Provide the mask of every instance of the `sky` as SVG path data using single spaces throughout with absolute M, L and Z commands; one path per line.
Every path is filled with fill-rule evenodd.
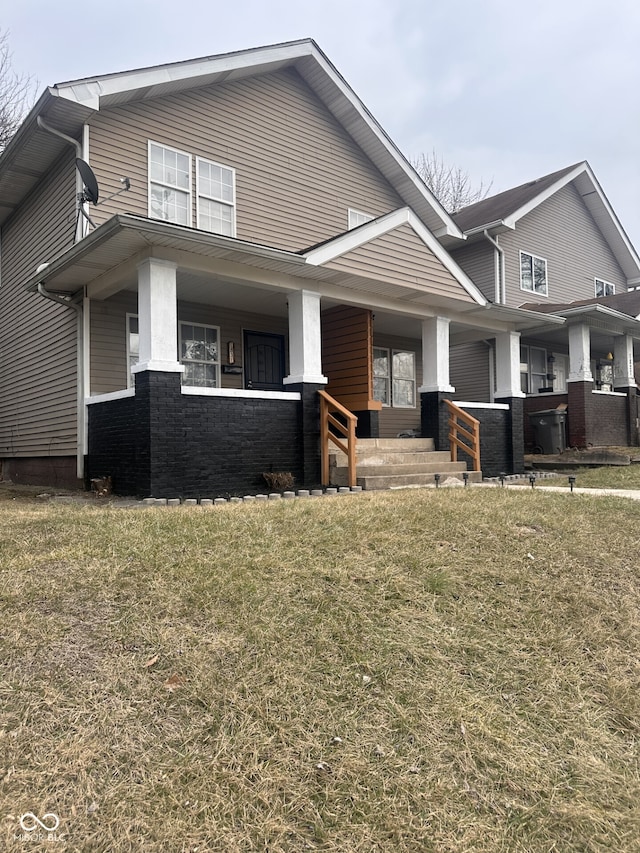
M 587 159 L 632 243 L 640 252 L 640 3 L 636 0 L 450 0 L 446 3 L 429 0 L 325 0 L 311 4 L 300 0 L 233 0 L 232 4 L 198 0 L 111 0 L 107 3 L 78 4 L 69 0 L 0 0 L 0 29 L 8 31 L 14 70 L 34 77 L 40 91 L 53 83 L 304 38 L 313 38 L 408 159 L 435 151 L 446 163 L 468 173 L 474 185 L 491 184 L 490 195 Z

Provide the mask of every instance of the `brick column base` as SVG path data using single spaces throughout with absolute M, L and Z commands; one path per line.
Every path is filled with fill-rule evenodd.
M 510 397 L 495 400 L 496 403 L 504 403 L 509 405 L 509 416 L 507 420 L 507 444 L 509 445 L 507 449 L 507 467 L 510 468 L 510 473 L 524 473 L 524 398 L 516 397 Z
M 448 423 L 449 417 L 444 401 L 452 399 L 452 394 L 444 392 L 424 392 L 420 394 L 421 400 L 421 433 L 424 438 L 433 438 L 436 450 L 443 451 L 450 449 L 448 437 L 449 429 Z

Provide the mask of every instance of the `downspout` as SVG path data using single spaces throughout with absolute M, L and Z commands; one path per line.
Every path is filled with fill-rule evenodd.
M 498 280 L 496 283 L 496 302 L 499 304 L 506 304 L 506 281 L 505 272 L 504 251 L 499 244 L 489 233 L 487 229 L 482 232 L 486 238 L 494 247 L 498 253 L 499 258 L 498 265 Z

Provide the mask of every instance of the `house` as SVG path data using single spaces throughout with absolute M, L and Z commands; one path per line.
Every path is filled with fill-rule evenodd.
M 640 260 L 587 162 L 581 162 L 471 205 L 453 216 L 468 240 L 451 254 L 488 299 L 497 304 L 540 312 L 539 325 L 524 332 L 510 357 L 519 359 L 524 417 L 525 448 L 532 450 L 538 444 L 528 414 L 566 406 L 566 446 L 585 447 L 591 445 L 638 445 L 637 385 L 634 369 L 640 343 L 640 300 L 633 288 L 640 286 Z M 457 397 L 468 400 L 490 400 L 501 391 L 496 389 L 495 364 L 506 356 L 493 336 L 487 335 L 480 339 L 469 336 L 451 352 L 451 374 Z M 565 319 L 561 326 L 546 323 L 550 317 Z
M 449 340 L 492 337 L 508 350 L 523 330 L 540 326 L 539 313 L 493 304 L 449 253 L 466 238 L 313 40 L 304 40 L 63 83 L 46 89 L 0 158 L 0 233 L 2 256 L 0 287 L 0 458 L 5 479 L 71 485 L 109 474 L 118 493 L 169 497 L 250 493 L 264 488 L 262 472 L 292 472 L 299 487 L 320 481 L 320 390 L 357 415 L 359 437 L 393 436 L 417 428 L 440 449 L 448 448 Z M 483 423 L 484 470 L 508 470 L 522 464 L 519 362 L 499 366 L 500 391 L 495 400 L 471 404 Z

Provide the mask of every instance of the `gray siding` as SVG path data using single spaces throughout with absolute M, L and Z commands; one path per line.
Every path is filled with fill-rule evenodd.
M 490 373 L 490 363 L 494 350 L 483 341 L 478 341 L 452 347 L 450 351 L 450 380 L 455 389 L 454 400 L 474 402 L 491 402 Z
M 91 395 L 114 392 L 127 388 L 126 339 L 126 313 L 137 314 L 137 296 L 133 293 L 120 293 L 104 301 L 93 301 L 91 305 Z M 220 327 L 220 342 L 222 361 L 225 362 L 227 342 L 233 341 L 235 345 L 236 364 L 243 365 L 243 330 L 268 332 L 285 335 L 285 355 L 288 364 L 287 342 L 288 338 L 287 319 L 228 310 L 206 305 L 178 301 L 178 321 L 197 322 Z M 221 374 L 221 382 L 223 388 L 243 388 L 243 376 Z
M 74 310 L 57 305 L 36 294 L 24 292 L 24 284 L 42 262 L 48 261 L 73 244 L 75 220 L 75 184 L 74 151 L 70 148 L 36 189 L 2 228 L 2 265 L 0 273 L 0 316 L 2 320 L 0 339 L 0 457 L 75 455 L 77 447 L 77 367 L 76 363 L 77 315 Z
M 471 243 L 458 250 L 451 252 L 453 258 L 479 289 L 487 299 L 492 302 L 496 301 L 496 250 L 485 238 L 477 242 Z
M 499 236 L 500 245 L 505 249 L 507 293 L 507 305 L 515 307 L 527 302 L 544 302 L 561 303 L 594 297 L 594 277 L 602 278 L 614 284 L 618 293 L 626 291 L 626 279 L 605 240 L 582 201 L 576 189 L 571 184 L 565 187 L 518 222 L 515 232 L 507 232 Z M 548 297 L 522 290 L 520 286 L 519 251 L 524 251 L 547 259 Z
M 97 223 L 120 211 L 148 216 L 147 173 L 148 139 L 193 155 L 197 155 L 236 169 L 237 215 L 237 237 L 289 250 L 300 250 L 347 230 L 347 212 L 349 207 L 377 216 L 403 206 L 399 197 L 294 70 L 288 70 L 101 111 L 90 121 L 90 159 L 104 195 L 117 188 L 122 175 L 132 178 L 131 190 L 92 212 Z M 193 182 L 193 225 L 195 221 L 195 175 Z

